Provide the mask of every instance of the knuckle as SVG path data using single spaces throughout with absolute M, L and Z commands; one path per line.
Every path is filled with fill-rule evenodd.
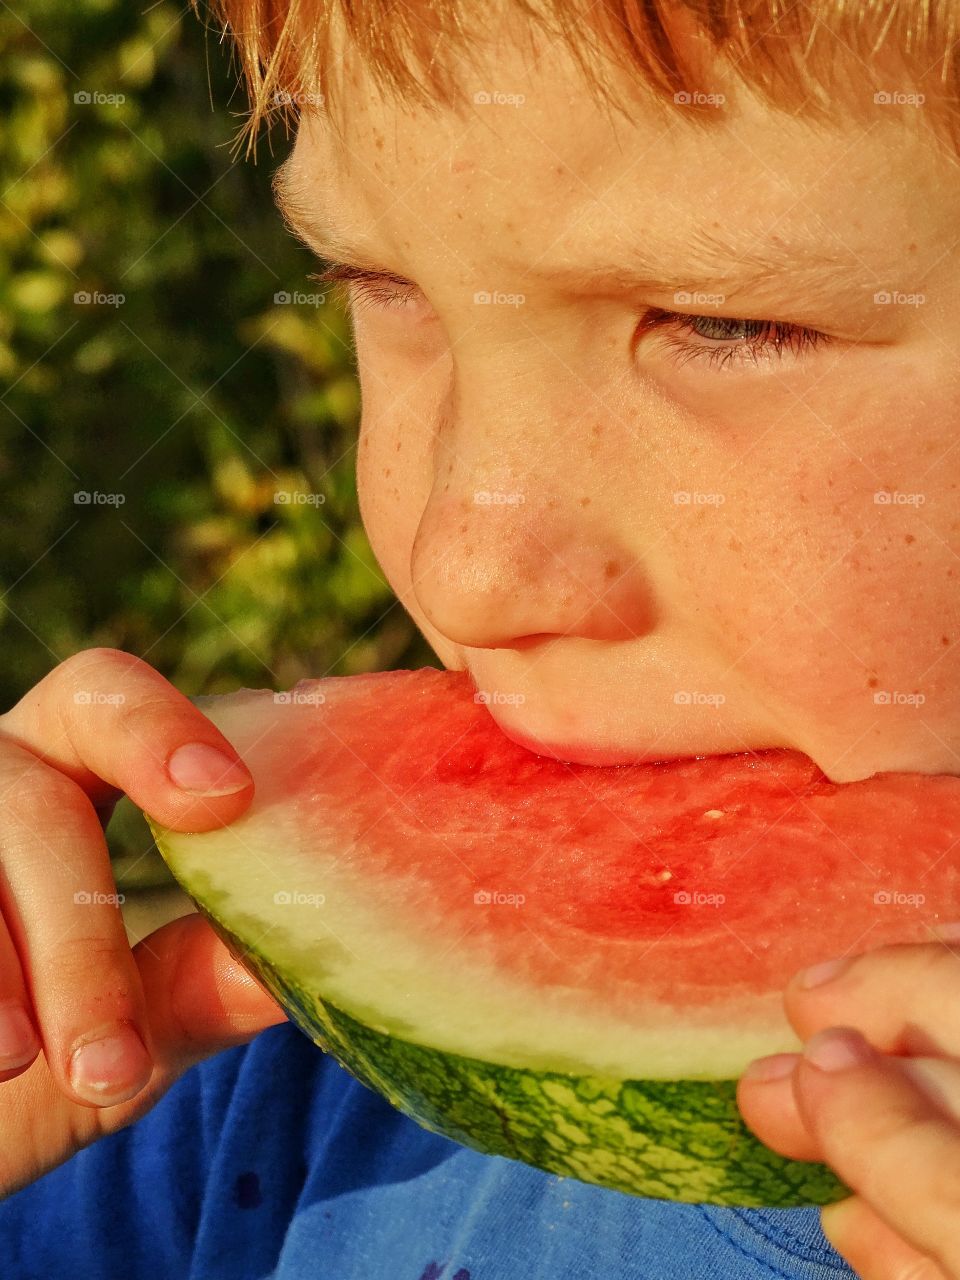
M 62 676 L 74 679 L 78 676 L 87 674 L 92 670 L 110 669 L 115 670 L 128 670 L 148 666 L 140 658 L 122 650 L 106 646 L 94 646 L 77 652 L 63 661 L 56 670 Z
M 27 762 L 6 771 L 5 824 L 11 834 L 19 832 L 35 839 L 65 826 L 99 834 L 100 830 L 94 809 L 84 792 L 67 776 L 39 762 L 34 766 Z
M 908 1105 L 890 1105 L 872 1117 L 869 1126 L 860 1121 L 855 1137 L 839 1137 L 840 1145 L 859 1152 L 858 1186 L 867 1202 L 882 1204 L 888 1197 L 891 1184 L 918 1190 L 926 1203 L 935 1202 L 947 1221 L 954 1221 L 960 1214 L 960 1152 L 953 1131 L 946 1128 L 944 1118 L 938 1115 L 919 1115 Z
M 47 960 L 45 967 L 50 978 L 55 978 L 58 990 L 81 994 L 91 1000 L 89 1013 L 103 1014 L 103 1021 L 109 1021 L 132 1010 L 136 1004 L 136 987 L 132 973 L 133 960 L 126 942 L 101 934 L 84 934 L 60 942 Z

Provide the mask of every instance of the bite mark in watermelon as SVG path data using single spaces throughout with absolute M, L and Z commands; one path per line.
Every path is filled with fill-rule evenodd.
M 421 1124 L 472 1147 L 633 1194 L 694 1202 L 776 1206 L 828 1203 L 847 1191 L 824 1165 L 786 1160 L 759 1143 L 741 1121 L 735 1100 L 736 1078 L 753 1057 L 801 1047 L 782 1010 L 782 989 L 798 968 L 892 941 L 929 941 L 931 924 L 960 917 L 960 778 L 889 774 L 846 785 L 830 783 L 805 755 L 782 750 L 614 767 L 571 765 L 528 752 L 499 731 L 465 674 L 427 669 L 303 682 L 287 695 L 260 690 L 195 700 L 238 750 L 256 780 L 249 812 L 225 829 L 188 835 L 154 827 L 159 846 L 173 873 L 230 947 L 272 992 L 300 1028 L 358 1078 Z

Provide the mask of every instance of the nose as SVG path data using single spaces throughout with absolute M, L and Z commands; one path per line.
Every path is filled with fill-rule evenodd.
M 462 466 L 455 466 L 432 490 L 415 535 L 411 566 L 414 595 L 427 620 L 452 643 L 479 648 L 511 648 L 536 638 L 565 635 L 612 641 L 637 637 L 653 629 L 656 612 L 651 586 L 642 566 L 613 530 L 585 517 L 584 494 L 547 490 L 532 476 L 521 482 L 516 471 L 466 475 Z

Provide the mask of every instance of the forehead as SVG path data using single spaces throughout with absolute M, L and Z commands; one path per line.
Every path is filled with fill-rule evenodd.
M 301 204 L 326 209 L 326 220 L 353 239 L 374 236 L 379 252 L 409 263 L 419 254 L 468 262 L 475 252 L 496 253 L 504 265 L 542 261 L 546 270 L 582 264 L 591 244 L 602 252 L 648 244 L 655 254 L 682 255 L 691 238 L 712 227 L 739 243 L 745 256 L 761 237 L 789 257 L 793 241 L 852 258 L 881 279 L 890 242 L 940 202 L 955 220 L 955 202 L 943 200 L 944 171 L 957 180 L 930 136 L 892 116 L 814 124 L 768 107 L 718 64 L 704 80 L 715 101 L 696 114 L 682 105 L 663 107 L 623 69 L 610 65 L 611 94 L 624 109 L 615 111 L 592 93 L 578 66 L 562 45 L 543 42 L 533 51 L 500 47 L 458 71 L 465 106 L 410 107 L 376 85 L 360 64 L 343 61 L 336 122 L 320 114 L 304 115 L 286 175 Z

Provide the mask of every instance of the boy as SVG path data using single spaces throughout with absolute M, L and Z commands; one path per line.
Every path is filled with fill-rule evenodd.
M 384 571 L 444 663 L 524 698 L 491 707 L 507 733 L 543 752 L 596 763 L 786 746 L 803 749 L 838 783 L 890 769 L 960 773 L 960 622 L 956 428 L 960 407 L 955 69 L 948 12 L 911 3 L 881 11 L 685 5 L 509 6 L 473 15 L 450 0 L 405 6 L 223 1 L 258 107 L 283 101 L 302 117 L 276 189 L 288 218 L 349 290 L 364 399 L 358 475 L 364 521 Z M 960 1278 L 960 1067 L 959 966 L 948 942 L 883 949 L 791 982 L 785 999 L 806 1053 L 761 1061 L 740 1087 L 744 1117 L 775 1150 L 831 1163 L 857 1194 L 823 1217 L 837 1254 L 820 1233 L 816 1211 L 739 1211 L 639 1200 L 479 1155 L 411 1125 L 285 1025 L 241 1045 L 281 1016 L 195 916 L 168 925 L 129 953 L 116 911 L 85 907 L 81 944 L 71 896 L 77 885 L 109 894 L 110 874 L 97 815 L 123 790 L 165 824 L 195 831 L 231 821 L 250 803 L 250 777 L 228 744 L 185 698 L 130 655 L 92 649 L 61 664 L 0 721 L 0 764 L 13 799 L 0 819 L 4 869 L 0 1020 L 4 1275 L 105 1276 L 335 1277 L 339 1280 L 512 1280 L 516 1277 L 675 1278 L 845 1275 Z M 124 692 L 123 704 L 72 697 L 90 687 Z

